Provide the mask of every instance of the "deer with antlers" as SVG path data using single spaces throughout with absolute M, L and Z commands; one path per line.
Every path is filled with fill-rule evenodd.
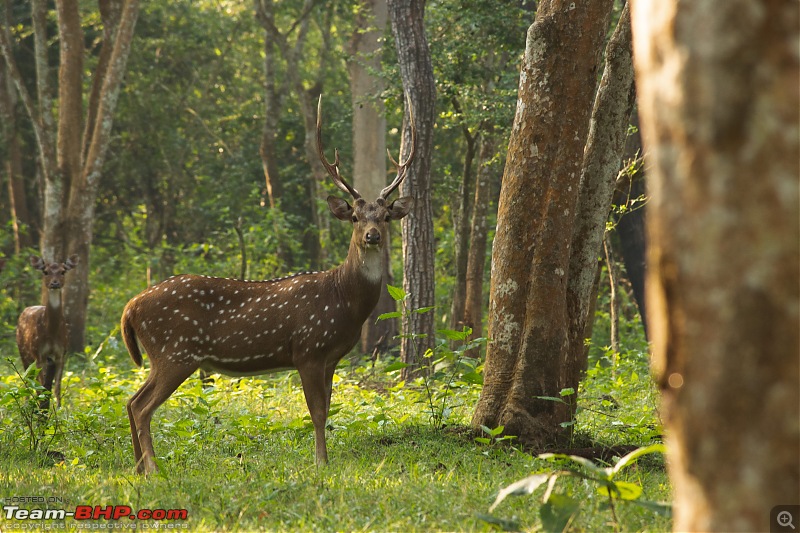
M 72 255 L 63 263 L 55 262 L 49 263 L 36 256 L 30 256 L 31 266 L 43 273 L 44 305 L 33 306 L 25 308 L 19 317 L 16 332 L 16 339 L 23 366 L 26 368 L 35 363 L 41 370 L 37 378 L 44 388 L 53 392 L 57 405 L 60 405 L 60 386 L 64 367 L 67 344 L 67 325 L 64 312 L 61 294 L 67 272 L 78 264 L 78 255 Z M 46 410 L 49 406 L 49 400 L 45 399 L 40 402 L 40 408 Z
M 121 326 L 123 339 L 135 364 L 142 366 L 141 346 L 147 353 L 152 365 L 147 379 L 127 404 L 137 471 L 145 474 L 157 470 L 150 427 L 153 412 L 198 368 L 230 375 L 255 375 L 287 369 L 297 369 L 313 424 L 316 464 L 327 464 L 326 425 L 330 404 L 334 371 L 338 362 L 356 345 L 363 324 L 377 304 L 382 286 L 382 249 L 386 240 L 389 221 L 404 218 L 413 205 L 413 197 L 405 197 L 389 202 L 388 198 L 400 185 L 414 156 L 415 130 L 411 112 L 412 147 L 404 162 L 399 163 L 389 156 L 397 171 L 396 177 L 373 202 L 368 202 L 340 176 L 338 149 L 332 164 L 324 156 L 321 137 L 321 96 L 317 119 L 317 146 L 320 160 L 337 187 L 352 197 L 352 205 L 346 200 L 332 196 L 326 200 L 335 218 L 354 224 L 347 256 L 341 265 L 325 272 L 306 272 L 268 281 L 244 281 L 195 275 L 175 276 L 147 289 L 129 301 L 123 312 Z

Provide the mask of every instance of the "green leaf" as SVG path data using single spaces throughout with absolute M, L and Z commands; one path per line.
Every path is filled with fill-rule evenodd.
M 460 341 L 466 340 L 469 334 L 465 331 L 460 331 L 449 329 L 441 329 L 436 332 L 449 340 Z
M 624 500 L 636 500 L 643 492 L 641 486 L 628 482 L 619 482 L 609 481 L 607 485 L 601 486 L 597 488 L 598 493 L 606 497 L 610 488 L 612 497 Z
M 565 388 L 560 391 L 560 396 L 562 397 L 571 395 L 575 394 L 575 389 L 573 388 Z
M 490 428 L 484 425 L 480 425 L 481 430 L 492 437 L 494 437 L 498 435 L 503 432 L 504 428 L 504 425 L 501 425 L 494 429 L 490 429 Z
M 566 404 L 566 402 L 562 399 L 557 397 L 547 396 L 535 396 L 535 398 L 543 400 L 552 401 Z
M 613 468 L 612 473 L 612 477 L 625 467 L 643 455 L 653 453 L 665 453 L 666 449 L 664 445 L 659 443 L 644 447 L 639 448 L 622 457 Z
M 578 501 L 560 494 L 551 494 L 549 499 L 540 509 L 540 517 L 544 531 L 551 532 L 563 532 L 569 523 L 573 515 L 577 512 L 579 505 Z
M 389 319 L 398 318 L 402 317 L 402 313 L 398 311 L 394 311 L 396 312 L 392 312 L 384 313 L 382 314 L 377 317 L 376 322 Z
M 431 311 L 435 309 L 435 306 L 430 306 L 426 307 L 423 307 L 416 309 L 413 310 L 414 313 L 419 314 L 423 314 Z
M 384 371 L 388 373 L 389 372 L 400 370 L 409 366 L 411 366 L 409 364 L 401 361 L 397 361 L 385 367 Z
M 487 445 L 491 443 L 491 440 L 487 438 L 483 437 L 475 437 L 474 440 L 479 443 L 481 444 L 485 444 Z
M 502 489 L 500 491 L 495 501 L 489 509 L 490 513 L 508 496 L 515 495 L 513 496 L 527 495 L 532 493 L 550 478 L 550 474 L 536 474 L 513 483 Z
M 469 372 L 461 375 L 461 380 L 467 383 L 474 384 L 479 384 L 477 385 L 483 384 L 483 378 L 481 374 L 476 372 Z
M 394 301 L 401 301 L 406 298 L 406 294 L 404 290 L 400 287 L 393 286 L 387 284 L 387 289 L 390 295 Z

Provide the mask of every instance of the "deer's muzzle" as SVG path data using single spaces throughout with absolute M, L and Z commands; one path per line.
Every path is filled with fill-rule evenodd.
M 379 231 L 375 228 L 370 228 L 365 235 L 365 243 L 368 245 L 378 245 L 381 241 L 381 236 Z

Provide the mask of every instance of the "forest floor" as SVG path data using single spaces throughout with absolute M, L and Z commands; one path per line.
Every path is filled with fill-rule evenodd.
M 337 372 L 328 435 L 330 464 L 319 469 L 313 462 L 313 433 L 296 371 L 255 378 L 216 378 L 211 387 L 192 377 L 155 413 L 153 430 L 159 473 L 146 477 L 136 475 L 125 403 L 146 377 L 146 370 L 135 369 L 113 336 L 95 354 L 71 360 L 64 381 L 63 407 L 44 418 L 35 413 L 37 391 L 13 370 L 18 359 L 3 354 L 0 367 L 0 530 L 77 528 L 304 531 L 480 531 L 492 530 L 643 531 L 670 530 L 672 520 L 656 502 L 669 501 L 671 490 L 661 454 L 648 455 L 620 471 L 616 480 L 623 492 L 610 499 L 607 485 L 588 479 L 602 471 L 572 462 L 538 458 L 522 450 L 514 441 L 497 439 L 492 428 L 477 434 L 467 427 L 480 391 L 474 372 L 445 365 L 428 382 L 401 383 L 392 363 L 342 365 Z M 646 355 L 635 351 L 621 354 L 614 365 L 607 356 L 594 361 L 579 392 L 574 447 L 626 445 L 643 446 L 660 441 L 656 394 L 648 374 Z M 186 520 L 115 520 L 23 519 L 20 510 L 44 509 L 74 511 L 80 506 L 127 506 L 132 510 L 186 510 Z M 533 474 L 559 475 L 528 494 L 508 498 L 488 512 L 500 489 Z M 576 396 L 563 390 L 565 402 Z

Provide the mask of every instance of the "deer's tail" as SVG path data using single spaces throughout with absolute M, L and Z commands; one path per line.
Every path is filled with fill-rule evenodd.
M 130 309 L 126 307 L 121 318 L 121 331 L 123 340 L 130 355 L 137 367 L 141 367 L 143 363 L 142 354 L 138 344 L 136 334 L 133 327 Z

